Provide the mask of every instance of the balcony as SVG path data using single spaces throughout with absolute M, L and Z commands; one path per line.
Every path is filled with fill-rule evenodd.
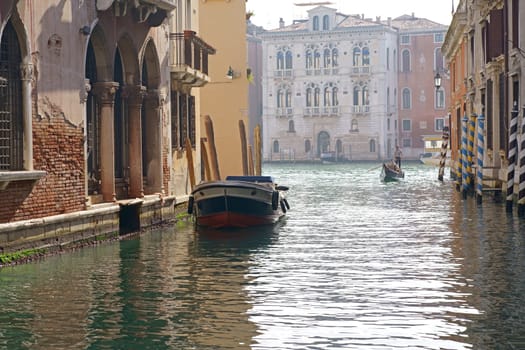
M 198 37 L 194 31 L 187 30 L 182 33 L 171 33 L 170 36 L 170 69 L 172 81 L 193 87 L 200 87 L 206 85 L 210 80 L 208 66 L 208 56 L 214 54 L 216 50 Z
M 274 71 L 274 77 L 277 79 L 289 79 L 293 77 L 293 70 L 291 69 L 280 69 Z
M 362 75 L 369 74 L 370 72 L 370 67 L 368 66 L 355 66 L 351 68 L 351 71 L 352 75 Z
M 354 105 L 353 108 L 353 112 L 357 114 L 368 114 L 370 111 L 370 106 L 368 105 Z
M 276 112 L 276 116 L 279 117 L 292 117 L 293 115 L 293 108 L 289 107 L 285 107 L 283 108 L 277 108 Z

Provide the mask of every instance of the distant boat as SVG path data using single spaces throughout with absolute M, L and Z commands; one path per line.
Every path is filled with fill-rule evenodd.
M 212 228 L 243 228 L 247 227 L 274 224 L 285 214 L 290 207 L 284 195 L 289 187 L 276 185 L 271 176 L 228 176 L 225 181 L 215 181 L 205 182 L 196 186 L 191 194 L 188 206 L 188 213 L 193 214 L 197 225 Z
M 441 150 L 443 142 L 442 136 L 434 135 L 427 135 L 423 137 L 424 145 L 424 153 L 421 154 L 419 158 L 420 162 L 427 165 L 439 166 L 441 159 Z M 447 152 L 446 164 L 444 165 L 449 166 L 450 162 L 450 152 Z
M 441 152 L 426 152 L 422 154 L 421 154 L 419 159 L 421 163 L 428 165 L 439 166 L 441 161 Z M 447 154 L 445 166 L 449 166 L 451 160 L 449 152 L 447 152 Z
M 381 172 L 380 176 L 381 180 L 385 182 L 392 181 L 396 181 L 404 178 L 404 171 L 398 167 L 393 161 L 387 163 L 383 163 Z

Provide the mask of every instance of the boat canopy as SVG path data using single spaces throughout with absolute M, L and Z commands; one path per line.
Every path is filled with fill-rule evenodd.
M 226 179 L 228 181 L 237 181 L 254 182 L 269 183 L 273 183 L 274 181 L 272 177 L 270 176 L 227 176 Z

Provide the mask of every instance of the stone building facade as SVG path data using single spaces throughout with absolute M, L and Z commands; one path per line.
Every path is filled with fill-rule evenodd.
M 0 5 L 0 194 L 3 198 L 0 214 L 0 251 L 14 247 L 19 240 L 50 230 L 66 234 L 76 232 L 118 232 L 122 225 L 132 225 L 127 229 L 135 229 L 174 217 L 176 204 L 186 201 L 191 188 L 186 152 L 194 154 L 196 181 L 200 181 L 200 157 L 199 102 L 196 97 L 198 89 L 209 82 L 208 59 L 216 50 L 197 34 L 199 1 L 178 0 L 1 0 Z M 57 222 L 61 230 L 33 226 L 46 222 Z M 109 223 L 106 229 L 99 229 L 102 221 Z M 23 233 L 16 235 L 18 221 Z M 190 140 L 191 150 L 186 147 L 186 139 Z M 59 241 L 53 234 L 48 239 Z
M 342 15 L 332 8 L 320 6 L 309 11 L 307 20 L 296 21 L 287 27 L 282 22 L 280 28 L 262 34 L 264 63 L 263 68 L 263 136 L 264 161 L 292 160 L 301 161 L 329 158 L 336 160 L 376 160 L 391 157 L 397 141 L 396 122 L 398 118 L 396 105 L 397 71 L 396 66 L 397 30 L 379 20 L 374 21 L 355 16 Z
M 361 160 L 381 160 L 391 158 L 396 145 L 400 146 L 405 157 L 415 159 L 423 152 L 423 137 L 428 134 L 440 133 L 444 125 L 446 110 L 445 92 L 448 87 L 440 49 L 447 27 L 412 15 L 383 21 L 379 18 L 369 19 L 356 15 L 344 15 L 329 7 L 319 6 L 308 11 L 308 19 L 296 21 L 292 24 L 262 34 L 265 62 L 263 69 L 263 82 L 264 156 L 266 161 L 331 159 L 338 161 Z M 439 71 L 444 77 L 444 85 L 436 91 L 434 85 L 434 75 Z
M 517 166 L 517 157 L 512 154 L 517 151 L 510 143 L 512 110 L 515 106 L 518 113 L 518 127 L 516 131 L 517 137 L 523 134 L 522 109 L 525 98 L 525 91 L 522 87 L 524 79 L 525 61 L 522 48 L 525 44 L 524 28 L 520 25 L 525 17 L 525 7 L 520 0 L 497 1 L 477 0 L 461 0 L 458 5 L 444 44 L 444 53 L 450 65 L 452 88 L 451 97 L 453 101 L 450 111 L 452 118 L 452 134 L 458 141 L 461 136 L 462 120 L 474 123 L 476 132 L 479 132 L 479 116 L 484 115 L 484 127 L 481 131 L 484 136 L 483 154 L 479 153 L 476 147 L 472 155 L 474 165 L 480 155 L 483 163 L 484 186 L 499 187 L 504 191 L 508 190 L 505 185 L 510 178 L 517 188 L 525 185 L 520 182 L 519 170 L 509 175 L 510 165 Z M 456 167 L 461 162 L 461 142 L 454 142 L 452 146 Z M 488 179 L 495 180 L 492 184 Z

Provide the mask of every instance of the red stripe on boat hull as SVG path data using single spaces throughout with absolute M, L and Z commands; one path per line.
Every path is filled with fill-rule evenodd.
M 229 212 L 222 212 L 209 215 L 197 217 L 197 225 L 213 228 L 243 228 L 255 226 L 268 225 L 276 223 L 283 214 L 277 212 L 274 214 L 261 216 L 251 215 Z

